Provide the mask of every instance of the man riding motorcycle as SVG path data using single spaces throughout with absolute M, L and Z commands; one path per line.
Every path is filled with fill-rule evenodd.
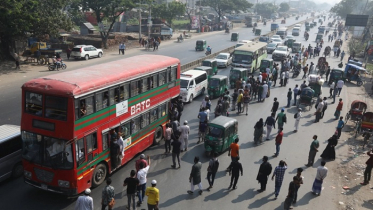
M 225 32 L 226 33 L 230 33 L 229 27 L 226 27 Z
M 206 55 L 210 55 L 212 50 L 210 46 L 209 45 L 206 49 Z
M 183 40 L 183 37 L 181 33 L 180 36 L 177 38 L 179 43 L 181 41 Z

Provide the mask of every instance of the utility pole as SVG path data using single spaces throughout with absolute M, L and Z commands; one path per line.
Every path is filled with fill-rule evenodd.
M 141 32 L 142 32 L 141 29 L 142 25 L 141 21 L 142 23 L 141 10 L 141 2 L 140 0 L 139 11 L 139 41 L 142 37 Z
M 148 4 L 150 4 L 149 7 L 149 11 L 148 22 L 147 27 L 148 25 L 148 38 L 150 38 L 152 24 L 151 15 L 151 2 Z

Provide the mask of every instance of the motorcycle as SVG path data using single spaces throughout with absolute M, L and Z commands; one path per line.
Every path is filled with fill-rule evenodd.
M 293 73 L 292 78 L 294 78 L 298 77 L 301 71 L 301 65 L 298 65 L 298 66 L 294 68 L 294 72 Z
M 266 21 L 265 20 L 263 24 L 266 25 Z
M 183 41 L 183 37 L 179 37 L 177 38 L 178 42 L 182 42 Z
M 67 66 L 64 62 L 63 64 L 63 61 L 59 61 L 61 62 L 58 62 L 54 64 L 50 64 L 48 67 L 49 71 L 52 71 L 57 70 L 57 71 L 61 68 L 63 70 L 64 70 L 68 67 Z
M 230 33 L 229 28 L 226 28 L 225 31 L 225 33 L 229 34 Z
M 206 50 L 205 55 L 207 56 L 211 54 L 212 48 L 210 51 Z

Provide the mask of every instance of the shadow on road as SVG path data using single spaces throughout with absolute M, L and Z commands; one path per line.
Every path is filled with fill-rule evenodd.
M 269 202 L 270 201 L 272 201 L 268 198 L 274 194 L 274 192 L 266 196 L 256 200 L 247 207 L 250 208 L 248 209 L 259 208 L 263 205 Z

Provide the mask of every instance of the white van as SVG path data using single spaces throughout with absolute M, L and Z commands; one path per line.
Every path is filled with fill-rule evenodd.
M 201 94 L 202 95 L 207 91 L 208 85 L 208 79 L 207 75 L 205 71 L 195 70 L 189 70 L 181 74 L 180 79 L 181 80 L 180 85 L 180 94 L 182 97 L 183 102 L 192 102 L 194 98 Z
M 20 126 L 12 125 L 1 125 L 0 128 L 0 182 L 10 177 L 18 177 L 23 175 L 22 156 L 22 141 L 21 137 Z
M 242 46 L 245 44 L 248 44 L 252 42 L 253 41 L 247 40 L 241 40 L 241 42 L 240 40 L 238 44 L 236 44 L 235 48 Z
M 298 27 L 294 27 L 292 30 L 292 35 L 295 36 L 299 36 L 300 34 L 300 28 Z
M 276 33 L 276 35 L 280 35 L 280 36 L 283 40 L 287 35 L 287 28 L 283 27 L 284 28 L 279 28 Z

